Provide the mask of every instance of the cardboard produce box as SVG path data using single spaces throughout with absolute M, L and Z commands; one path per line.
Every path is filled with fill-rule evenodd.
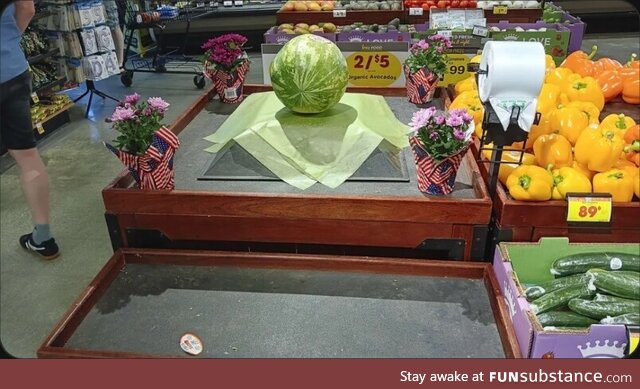
M 596 244 L 588 243 L 570 244 L 568 238 L 542 238 L 539 243 L 500 243 L 494 257 L 494 269 L 499 284 L 506 301 L 522 355 L 529 358 L 622 358 L 625 354 L 625 349 L 630 342 L 625 325 L 613 325 L 595 324 L 584 330 L 567 332 L 544 330 L 538 320 L 524 294 L 525 285 L 539 284 L 553 279 L 550 269 L 554 260 L 562 256 L 580 253 L 604 251 L 638 254 L 640 247 L 639 243 L 609 244 Z
M 271 27 L 264 35 L 264 42 L 268 44 L 284 44 L 300 34 L 289 34 L 278 30 L 278 27 Z M 336 40 L 336 33 L 328 33 L 316 31 L 312 34 L 323 37 L 333 42 L 337 41 Z
M 511 41 L 540 42 L 544 46 L 546 54 L 552 55 L 556 65 L 560 65 L 567 56 L 571 32 L 568 28 L 561 24 L 551 24 L 543 22 L 529 23 L 511 23 L 503 21 L 497 23 L 489 23 L 488 26 L 490 30 L 490 39 L 500 41 Z M 497 28 L 507 31 L 492 31 Z M 534 29 L 538 30 L 547 29 L 542 31 L 526 31 Z

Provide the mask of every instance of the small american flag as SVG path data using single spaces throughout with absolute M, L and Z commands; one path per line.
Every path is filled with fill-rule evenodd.
M 219 96 L 221 101 L 225 103 L 240 103 L 243 99 L 243 86 L 245 77 L 249 69 L 249 62 L 246 61 L 232 73 L 216 70 L 210 70 L 205 72 L 204 74 L 213 81 L 214 87 Z
M 108 143 L 104 143 L 106 147 L 115 154 L 128 169 L 130 173 L 136 181 L 140 189 L 167 190 L 174 189 L 175 185 L 174 178 L 173 159 L 175 152 L 179 146 L 179 141 L 176 135 L 172 133 L 169 129 L 163 126 L 153 136 L 151 145 L 147 151 L 141 156 L 131 154 L 118 149 Z
M 409 67 L 405 66 L 404 69 L 406 80 L 406 86 L 408 101 L 415 104 L 425 104 L 432 100 L 434 94 L 438 83 L 438 77 L 432 72 L 426 69 L 420 69 L 417 73 L 412 73 Z
M 463 158 L 467 151 L 467 147 L 456 154 L 448 157 L 442 161 L 438 162 L 427 153 L 422 142 L 417 136 L 410 137 L 410 143 L 414 157 L 415 165 L 416 163 L 418 187 L 421 192 L 432 195 L 443 195 L 451 193 L 455 184 L 457 172 Z

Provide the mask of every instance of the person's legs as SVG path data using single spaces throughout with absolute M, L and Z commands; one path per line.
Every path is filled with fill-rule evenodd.
M 123 67 L 124 51 L 124 36 L 122 31 L 119 25 L 115 26 L 117 27 L 111 28 L 112 36 L 114 42 L 116 54 L 118 61 L 120 69 Z
M 30 209 L 34 228 L 33 232 L 20 237 L 19 241 L 22 247 L 38 254 L 45 259 L 53 259 L 59 255 L 58 247 L 51 235 L 49 229 L 49 181 L 45 166 L 36 148 L 30 109 L 31 89 L 31 78 L 28 71 L 21 75 L 2 84 L 0 88 L 0 129 L 3 140 L 10 154 L 16 161 L 20 170 L 21 186 Z
M 120 69 L 122 70 L 124 58 L 124 35 L 120 26 L 120 19 L 118 5 L 115 0 L 104 0 L 103 4 L 106 16 L 106 23 L 110 28 Z

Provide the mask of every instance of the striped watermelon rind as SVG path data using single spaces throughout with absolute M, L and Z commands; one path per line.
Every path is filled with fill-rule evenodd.
M 326 111 L 336 105 L 345 93 L 349 78 L 346 60 L 337 46 L 332 42 L 322 37 L 312 34 L 303 34 L 287 42 L 278 53 L 270 66 L 270 77 L 274 92 L 281 102 L 288 108 L 295 112 L 302 113 L 318 113 Z

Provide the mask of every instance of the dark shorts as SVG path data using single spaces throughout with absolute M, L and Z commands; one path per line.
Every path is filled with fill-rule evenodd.
M 10 80 L 0 84 L 0 139 L 6 148 L 12 150 L 21 150 L 34 148 L 36 144 L 32 121 L 30 104 L 31 100 L 31 75 L 28 70 L 20 75 Z

